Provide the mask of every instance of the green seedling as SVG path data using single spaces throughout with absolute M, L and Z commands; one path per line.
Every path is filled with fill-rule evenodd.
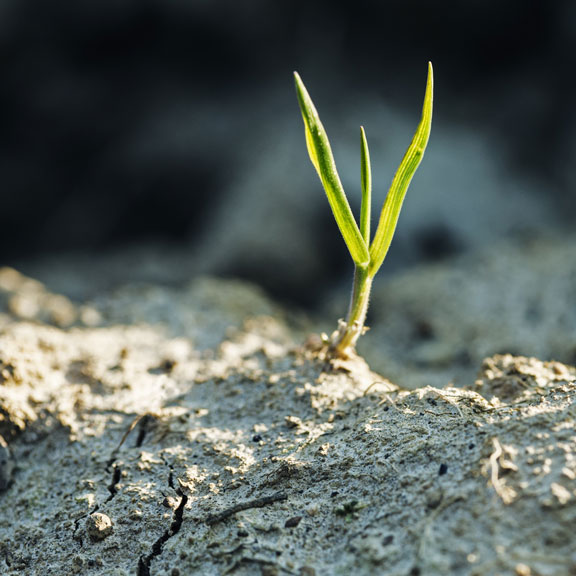
M 353 355 L 358 338 L 366 331 L 364 326 L 373 279 L 384 261 L 393 237 L 405 195 L 413 176 L 421 161 L 427 145 L 431 129 L 433 105 L 433 68 L 429 62 L 427 82 L 421 119 L 414 136 L 393 179 L 381 212 L 377 229 L 372 240 L 370 231 L 372 182 L 369 151 L 364 128 L 360 127 L 361 171 L 361 184 L 362 196 L 359 226 L 352 212 L 338 174 L 328 138 L 315 107 L 298 73 L 294 73 L 298 99 L 304 122 L 306 143 L 310 158 L 320 178 L 336 221 L 355 265 L 354 281 L 349 309 L 346 321 L 340 320 L 338 328 L 328 341 L 328 355 L 332 358 L 345 358 Z

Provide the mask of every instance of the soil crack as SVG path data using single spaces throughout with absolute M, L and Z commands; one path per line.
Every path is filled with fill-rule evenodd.
M 107 463 L 105 469 L 108 473 L 112 467 L 112 478 L 110 484 L 108 484 L 107 489 L 110 494 L 103 503 L 109 503 L 118 493 L 117 485 L 119 484 L 122 474 L 122 469 L 120 463 L 117 462 L 114 457 L 111 457 Z M 79 543 L 80 547 L 83 547 L 84 540 L 79 530 L 81 521 L 99 510 L 100 504 L 96 503 L 90 511 L 82 515 L 75 520 L 74 523 L 73 539 Z
M 84 543 L 84 539 L 81 532 L 79 532 L 80 526 L 80 522 L 99 510 L 99 504 L 95 504 L 93 508 L 89 512 L 84 514 L 77 518 L 74 522 L 74 530 L 72 536 L 73 540 L 77 541 L 82 549 Z
M 160 538 L 153 544 L 151 553 L 140 557 L 138 565 L 137 576 L 150 576 L 150 566 L 153 559 L 158 556 L 161 555 L 164 543 L 179 532 L 183 521 L 184 510 L 188 500 L 188 496 L 180 492 L 181 496 L 181 500 L 178 506 L 175 510 L 170 528 L 164 532 Z
M 117 486 L 120 481 L 122 472 L 120 465 L 114 464 L 113 467 L 113 472 L 112 479 L 111 483 L 107 486 L 108 492 L 109 490 L 110 494 L 106 500 L 106 502 L 110 502 L 114 498 L 118 492 Z

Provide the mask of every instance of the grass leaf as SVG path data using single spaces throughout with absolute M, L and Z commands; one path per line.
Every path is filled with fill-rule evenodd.
M 421 161 L 427 145 L 431 129 L 433 106 L 433 73 L 432 64 L 428 63 L 428 77 L 421 119 L 414 136 L 394 177 L 382 210 L 377 230 L 372 244 L 370 248 L 370 257 L 369 274 L 373 277 L 377 272 L 385 258 L 392 240 L 405 195 L 413 176 Z
M 370 256 L 367 243 L 362 236 L 352 212 L 339 177 L 327 135 L 312 101 L 299 75 L 295 71 L 294 75 L 298 99 L 304 122 L 307 147 L 310 158 L 320 178 L 336 221 L 351 255 L 356 265 L 363 267 L 368 265 Z
M 372 183 L 370 159 L 369 151 L 365 132 L 363 127 L 360 128 L 361 138 L 361 184 L 362 196 L 360 220 L 360 231 L 365 242 L 368 246 L 370 245 L 371 207 L 371 197 Z

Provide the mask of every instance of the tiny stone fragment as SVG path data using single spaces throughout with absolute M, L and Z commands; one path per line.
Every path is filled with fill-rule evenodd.
M 300 427 L 302 425 L 302 421 L 299 417 L 293 416 L 286 416 L 285 419 L 285 423 L 287 427 L 292 429 Z
M 285 525 L 286 528 L 290 528 L 297 527 L 301 521 L 302 520 L 302 516 L 295 516 L 286 520 Z
M 558 501 L 561 505 L 565 505 L 569 502 L 572 497 L 570 491 L 565 488 L 565 487 L 558 483 L 552 483 L 550 487 L 552 494 L 556 497 Z
M 0 434 L 0 491 L 6 490 L 11 482 L 14 469 L 14 460 L 8 445 L 2 436 Z
M 90 515 L 87 520 L 87 531 L 88 535 L 93 542 L 100 541 L 104 539 L 112 533 L 113 530 L 111 518 L 105 514 L 96 512 Z
M 516 565 L 515 570 L 515 574 L 518 576 L 530 576 L 532 575 L 532 571 L 528 565 L 524 564 L 521 563 Z
M 142 511 L 138 509 L 133 509 L 129 514 L 129 519 L 133 521 L 141 520 L 143 515 L 142 516 Z
M 163 506 L 174 509 L 177 508 L 178 504 L 179 504 L 179 500 L 171 496 L 166 496 L 163 501 Z

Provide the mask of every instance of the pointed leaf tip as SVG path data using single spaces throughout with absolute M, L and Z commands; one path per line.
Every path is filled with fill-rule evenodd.
M 372 184 L 370 158 L 366 135 L 363 125 L 360 129 L 361 167 L 361 185 L 362 197 L 360 219 L 360 231 L 368 247 L 370 245 L 371 197 Z
M 374 239 L 370 247 L 370 262 L 369 273 L 374 276 L 384 261 L 394 234 L 405 195 L 413 176 L 421 161 L 427 146 L 431 128 L 433 109 L 433 70 L 431 62 L 428 62 L 428 74 L 421 119 L 413 138 L 394 177 L 384 204 Z
M 318 113 L 306 88 L 299 75 L 295 71 L 294 75 L 298 100 L 304 123 L 306 142 L 310 159 L 320 178 L 336 221 L 354 262 L 358 265 L 365 266 L 369 264 L 369 248 L 362 235 L 355 220 L 341 183 L 326 132 L 320 120 Z

